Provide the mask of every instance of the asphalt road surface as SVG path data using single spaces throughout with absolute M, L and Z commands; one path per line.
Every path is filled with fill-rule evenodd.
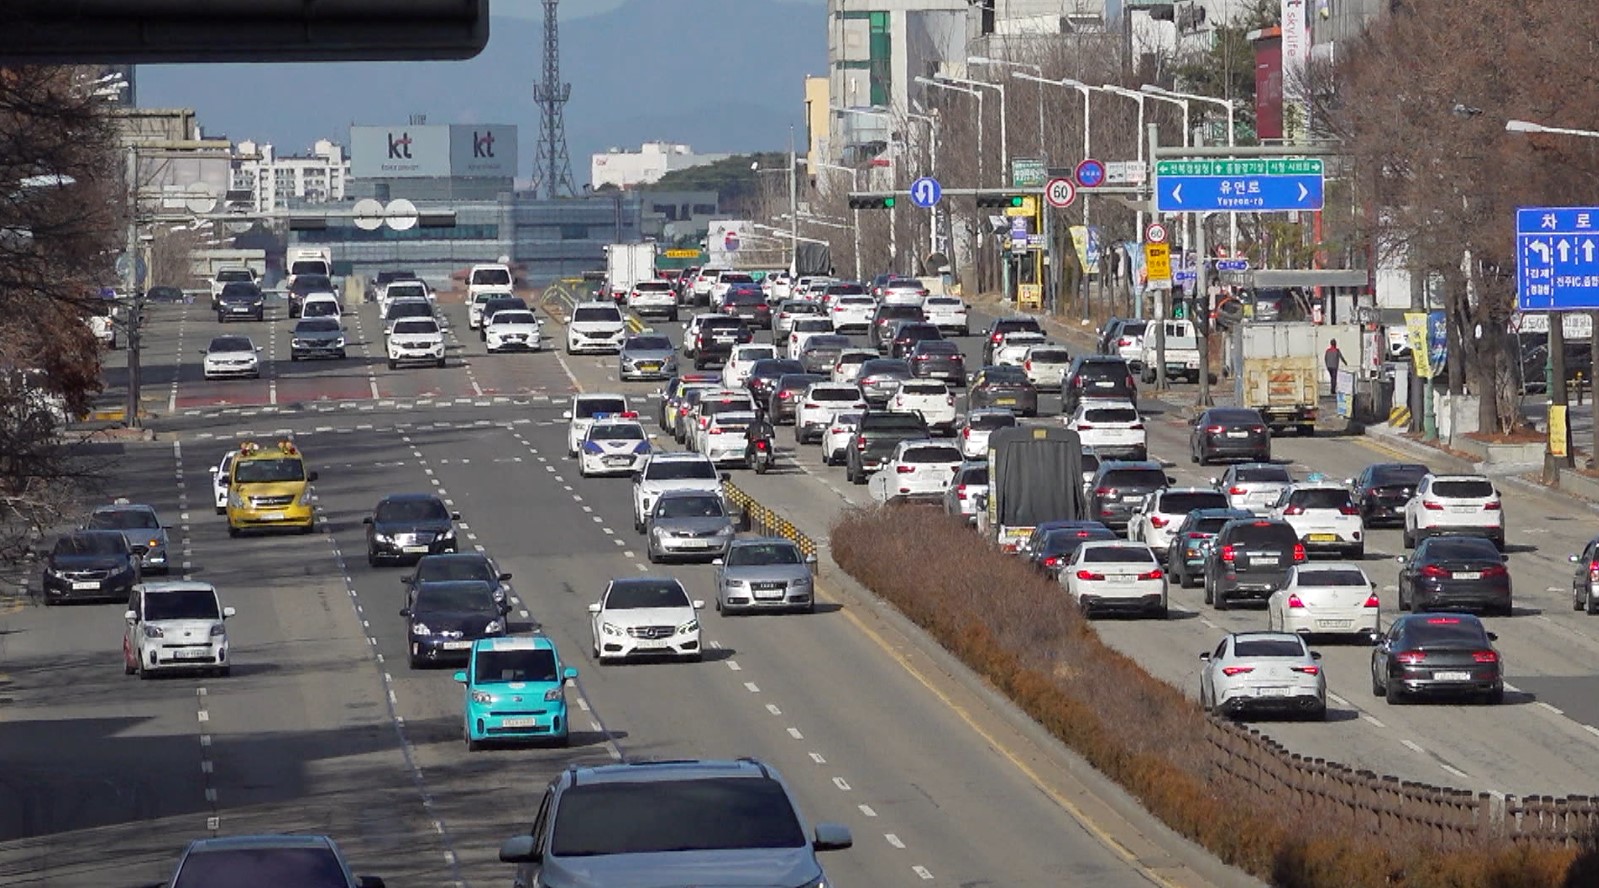
M 545 782 L 568 764 L 669 757 L 758 756 L 786 774 L 810 820 L 841 820 L 854 830 L 856 847 L 823 859 L 834 881 L 859 885 L 1147 886 L 1148 872 L 1038 787 L 1030 775 L 900 664 L 899 655 L 834 605 L 814 615 L 727 619 L 705 612 L 706 661 L 597 668 L 587 656 L 587 605 L 611 576 L 663 571 L 682 578 L 696 597 L 711 599 L 710 566 L 651 567 L 632 528 L 626 480 L 582 480 L 564 453 L 563 403 L 576 385 L 601 386 L 605 363 L 550 354 L 485 356 L 459 305 L 447 308 L 457 333 L 446 369 L 388 370 L 380 356 L 374 306 L 359 306 L 348 320 L 354 342 L 347 362 L 288 362 L 285 319 L 227 325 L 264 346 L 262 380 L 201 381 L 198 350 L 221 329 L 202 306 L 154 309 L 143 355 L 148 399 L 161 440 L 113 445 L 119 476 L 109 493 L 154 505 L 171 525 L 177 574 L 213 582 L 238 614 L 230 623 L 236 665 L 230 678 L 137 680 L 120 670 L 121 605 L 44 608 L 27 598 L 8 597 L 0 622 L 0 883 L 33 886 L 131 886 L 163 879 L 186 840 L 216 833 L 318 831 L 337 838 L 357 868 L 397 886 L 506 884 L 511 870 L 495 858 L 500 841 L 528 826 Z M 433 490 L 463 514 L 465 543 L 489 551 L 515 576 L 514 632 L 540 625 L 581 673 L 573 693 L 574 735 L 570 749 L 510 749 L 468 754 L 460 735 L 461 691 L 444 669 L 407 669 L 399 568 L 368 568 L 361 517 L 383 494 Z M 318 531 L 312 535 L 231 539 L 211 503 L 209 468 L 241 439 L 293 435 L 317 471 Z M 839 480 L 828 469 L 825 484 L 810 474 L 738 479 L 773 505 L 815 525 L 837 512 Z M 1185 632 L 1192 620 L 1127 630 Z

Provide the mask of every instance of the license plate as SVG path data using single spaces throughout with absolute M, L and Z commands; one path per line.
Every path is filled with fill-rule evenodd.
M 995 400 L 995 405 L 1011 406 L 1015 405 L 1018 401 L 1014 398 L 1000 398 Z
M 209 659 L 211 655 L 208 649 L 179 649 L 173 652 L 174 659 Z
M 1353 624 L 1353 620 L 1316 620 L 1316 626 L 1320 629 L 1346 629 L 1351 628 Z
M 72 582 L 72 589 L 77 590 L 97 590 L 101 587 L 101 583 L 97 581 Z
M 260 520 L 267 521 L 282 521 L 286 519 L 285 513 L 281 512 L 267 512 L 260 515 Z
M 1452 579 L 1467 580 L 1473 580 L 1480 579 L 1482 575 L 1481 572 L 1473 571 L 1463 571 L 1452 573 Z
M 1307 536 L 1311 542 L 1334 542 L 1338 540 L 1337 534 L 1323 533 L 1314 533 Z
M 466 650 L 472 647 L 473 642 L 464 640 L 458 641 L 447 641 L 442 644 L 442 648 L 448 650 Z
M 1278 558 L 1269 556 L 1265 557 L 1258 556 L 1250 558 L 1250 564 L 1254 566 L 1275 566 L 1278 562 Z
M 1457 514 L 1470 514 L 1478 511 L 1472 507 L 1456 507 L 1451 507 L 1449 512 Z
M 1229 438 L 1244 438 L 1248 436 L 1248 432 L 1238 431 L 1228 432 L 1225 435 Z
M 401 551 L 408 554 L 425 553 L 429 551 L 429 547 L 425 545 L 409 545 L 401 547 Z
M 636 648 L 643 649 L 659 649 L 667 647 L 669 643 L 665 640 L 655 639 L 641 639 L 636 642 Z
M 505 718 L 500 721 L 500 726 L 504 728 L 532 728 L 537 726 L 537 720 L 533 718 Z
M 603 462 L 607 465 L 624 465 L 629 464 L 633 461 L 631 456 L 605 456 Z
M 711 543 L 711 541 L 699 539 L 681 540 L 680 543 L 681 546 L 693 548 L 707 548 Z
M 1106 380 L 1099 381 L 1095 381 L 1093 385 L 1097 388 L 1109 388 L 1113 386 L 1113 382 Z
M 1471 674 L 1468 672 L 1437 672 L 1433 673 L 1433 679 L 1439 681 L 1467 681 L 1471 680 Z
M 1289 695 L 1289 689 L 1280 687 L 1263 687 L 1256 689 L 1256 695 L 1262 697 L 1280 697 Z
M 757 600 L 781 600 L 784 596 L 784 590 L 759 590 L 754 593 Z
M 646 371 L 657 371 L 661 369 L 661 364 L 657 362 L 646 362 L 639 364 L 639 369 Z

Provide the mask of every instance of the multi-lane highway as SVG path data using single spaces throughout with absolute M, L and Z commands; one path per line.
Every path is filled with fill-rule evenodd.
M 854 830 L 856 846 L 823 861 L 840 884 L 1147 885 L 1248 884 L 1177 841 L 1145 852 L 1162 832 L 1148 822 L 1097 822 L 1040 783 L 1040 759 L 1000 747 L 944 689 L 929 687 L 902 665 L 908 655 L 835 604 L 814 615 L 705 620 L 706 661 L 599 668 L 588 659 L 586 608 L 609 577 L 661 570 L 682 578 L 697 597 L 711 598 L 709 566 L 648 566 L 631 526 L 626 480 L 582 480 L 564 454 L 563 400 L 576 386 L 597 387 L 614 376 L 596 359 L 567 360 L 556 354 L 485 356 L 458 306 L 446 307 L 457 333 L 447 368 L 390 371 L 380 357 L 374 306 L 353 307 L 351 358 L 346 362 L 289 363 L 285 319 L 228 325 L 263 345 L 263 380 L 201 381 L 198 351 L 220 329 L 202 306 L 156 308 L 143 357 L 158 440 L 118 445 L 118 478 L 107 493 L 153 504 L 171 525 L 178 573 L 213 582 L 234 608 L 232 677 L 137 680 L 120 669 L 121 605 L 45 608 L 28 598 L 9 598 L 0 620 L 0 741 L 8 766 L 0 780 L 0 880 L 9 885 L 127 886 L 161 879 L 186 840 L 214 833 L 320 830 L 339 839 L 360 872 L 381 875 L 392 885 L 505 884 L 511 873 L 495 857 L 500 840 L 527 827 L 545 781 L 565 764 L 644 758 L 755 755 L 784 771 L 809 818 L 843 821 Z M 367 567 L 361 516 L 386 492 L 432 490 L 462 513 L 467 544 L 490 551 L 515 577 L 514 631 L 541 625 L 579 669 L 572 747 L 467 752 L 460 733 L 461 691 L 446 669 L 412 671 L 405 666 L 400 569 Z M 209 467 L 243 439 L 293 435 L 317 471 L 318 533 L 230 540 L 211 503 Z M 741 479 L 771 504 L 822 523 L 841 503 L 810 475 Z

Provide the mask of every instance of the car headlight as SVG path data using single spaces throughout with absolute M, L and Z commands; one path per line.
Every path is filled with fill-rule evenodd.
M 426 624 L 418 622 L 412 623 L 411 630 L 412 634 L 417 635 L 431 635 L 432 633 L 430 629 Z
M 51 565 L 45 565 L 45 573 L 56 578 L 62 578 L 65 574 L 63 570 Z
M 485 691 L 477 690 L 473 690 L 470 695 L 473 702 L 486 705 L 493 704 L 496 699 L 492 694 Z
M 226 632 L 225 625 L 220 622 L 212 624 L 209 634 L 213 637 L 220 637 L 225 636 Z
M 546 691 L 543 699 L 547 702 L 554 702 L 564 700 L 564 687 L 556 687 Z
M 236 491 L 230 494 L 229 499 L 229 504 L 235 508 L 241 509 L 245 507 L 245 503 L 241 494 Z
M 602 623 L 601 629 L 602 634 L 619 636 L 624 634 L 621 628 L 611 623 Z
M 483 631 L 487 634 L 493 634 L 503 632 L 505 627 L 503 622 L 499 620 L 493 620 L 486 624 Z
M 374 532 L 374 540 L 377 542 L 387 544 L 391 544 L 395 541 L 393 535 L 381 532 Z
M 158 627 L 146 624 L 143 629 L 144 638 L 160 638 L 164 637 L 164 633 L 162 629 Z
M 677 628 L 677 634 L 687 634 L 697 632 L 700 627 L 698 619 L 693 619 Z
M 155 549 L 164 547 L 165 544 L 163 540 L 158 538 L 153 538 L 148 541 L 147 546 L 148 549 Z
M 342 348 L 346 346 L 346 339 L 341 336 L 334 340 L 334 347 L 338 348 Z
M 729 578 L 724 580 L 725 585 L 735 588 L 741 588 L 747 585 L 747 581 L 733 578 Z
M 666 535 L 666 531 L 662 528 L 658 526 L 651 527 L 651 534 L 657 538 L 660 538 Z
M 439 536 L 439 539 L 444 540 L 453 540 L 456 536 L 456 531 L 454 527 L 444 530 Z
M 730 536 L 734 535 L 734 529 L 730 524 L 721 528 L 717 532 L 717 536 Z

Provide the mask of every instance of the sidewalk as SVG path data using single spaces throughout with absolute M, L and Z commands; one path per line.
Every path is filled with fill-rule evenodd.
M 1599 512 L 1599 478 L 1568 468 L 1561 468 L 1555 485 L 1544 485 L 1542 478 L 1542 465 L 1522 464 L 1489 464 L 1477 450 L 1485 450 L 1484 446 L 1470 438 L 1456 438 L 1454 450 L 1443 445 L 1424 442 L 1407 432 L 1380 423 L 1365 427 L 1366 436 L 1383 442 L 1393 449 L 1413 455 L 1419 460 L 1435 466 L 1440 459 L 1454 462 L 1449 468 L 1495 476 L 1531 492 L 1558 495 Z

